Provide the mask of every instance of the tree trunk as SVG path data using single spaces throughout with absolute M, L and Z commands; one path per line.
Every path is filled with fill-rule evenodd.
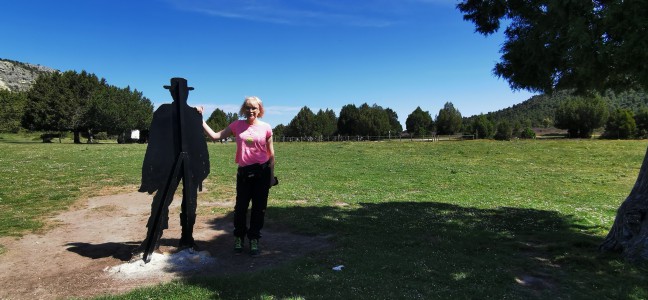
M 621 252 L 624 257 L 631 262 L 648 261 L 648 218 L 647 214 L 648 210 L 648 150 L 645 156 L 636 182 L 629 195 L 624 201 L 619 208 L 613 225 L 605 240 L 598 248 L 603 251 L 614 251 Z
M 81 144 L 80 137 L 80 132 L 78 130 L 74 130 L 73 135 L 74 133 L 74 144 Z
M 117 140 L 118 144 L 124 144 L 126 141 L 125 136 L 125 132 L 120 132 L 122 133 L 119 133 Z

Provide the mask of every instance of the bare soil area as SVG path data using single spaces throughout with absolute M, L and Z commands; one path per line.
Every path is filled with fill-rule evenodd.
M 150 263 L 144 264 L 141 260 L 130 262 L 132 252 L 146 236 L 146 222 L 149 216 L 152 195 L 134 192 L 125 194 L 95 197 L 84 200 L 73 208 L 56 216 L 51 221 L 56 225 L 42 234 L 31 234 L 18 238 L 6 237 L 0 239 L 0 244 L 5 246 L 5 252 L 0 257 L 0 299 L 57 299 L 73 297 L 89 297 L 98 295 L 123 293 L 135 288 L 166 282 L 179 278 L 202 275 L 214 275 L 250 272 L 277 265 L 312 252 L 327 248 L 331 246 L 324 237 L 303 236 L 280 230 L 275 230 L 270 226 L 264 227 L 264 236 L 261 243 L 263 251 L 257 258 L 246 254 L 234 255 L 231 219 L 225 216 L 217 217 L 200 214 L 194 227 L 194 237 L 200 249 L 208 252 L 190 253 L 174 253 L 180 234 L 178 215 L 179 198 L 173 201 L 170 214 L 169 229 L 165 230 L 160 243 L 163 254 L 154 255 Z M 199 195 L 199 209 L 209 205 L 220 206 L 225 204 L 202 202 Z

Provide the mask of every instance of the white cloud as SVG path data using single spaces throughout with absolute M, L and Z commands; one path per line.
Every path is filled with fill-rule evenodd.
M 289 115 L 293 116 L 297 114 L 301 108 L 302 107 L 284 106 L 269 106 L 265 107 L 265 114 L 268 115 Z
M 417 10 L 422 6 L 445 5 L 456 2 L 451 0 L 382 0 L 364 1 L 304 0 L 300 1 L 272 0 L 257 1 L 251 0 L 166 0 L 179 9 L 223 18 L 240 19 L 253 21 L 293 25 L 310 25 L 314 26 L 335 24 L 339 25 L 369 27 L 386 27 L 401 21 L 400 19 Z

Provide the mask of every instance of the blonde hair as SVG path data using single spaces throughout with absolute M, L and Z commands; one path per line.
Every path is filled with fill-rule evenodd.
M 257 116 L 260 118 L 263 117 L 264 113 L 264 107 L 262 102 L 259 97 L 253 96 L 249 96 L 245 98 L 243 103 L 240 108 L 239 113 L 240 116 L 245 116 L 246 114 L 245 113 L 246 109 L 245 108 L 247 103 L 252 104 L 258 106 L 259 111 Z

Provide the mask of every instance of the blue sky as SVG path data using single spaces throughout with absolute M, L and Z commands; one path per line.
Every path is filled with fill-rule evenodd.
M 164 87 L 172 77 L 183 77 L 196 89 L 189 94 L 188 104 L 206 106 L 206 117 L 216 108 L 235 113 L 245 96 L 257 95 L 262 99 L 266 108 L 264 120 L 274 126 L 281 124 L 287 125 L 302 107 L 307 106 L 315 113 L 320 109 L 333 109 L 337 115 L 345 104 L 376 104 L 396 111 L 403 126 L 408 115 L 418 106 L 435 117 L 446 102 L 451 102 L 465 116 L 499 110 L 527 100 L 533 95 L 525 91 L 512 91 L 505 80 L 496 78 L 491 72 L 499 57 L 504 35 L 500 33 L 487 37 L 475 33 L 473 24 L 463 20 L 454 0 L 374 0 L 368 1 L 308 0 L 69 0 L 22 0 L 4 2 L 0 14 L 0 24 L 4 29 L 0 44 L 0 58 L 48 66 L 60 70 L 85 70 L 106 79 L 109 84 L 138 89 L 157 106 L 173 101 Z

